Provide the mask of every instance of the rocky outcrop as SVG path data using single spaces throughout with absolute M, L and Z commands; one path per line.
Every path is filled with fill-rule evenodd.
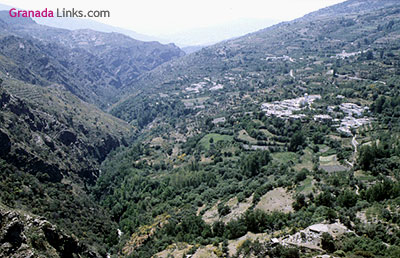
M 0 152 L 0 157 L 4 157 L 5 156 L 10 152 L 11 146 L 11 141 L 7 134 L 0 130 L 0 147 L 1 145 Z
M 327 233 L 335 238 L 346 233 L 352 232 L 345 226 L 339 223 L 334 223 L 330 224 L 315 224 L 308 227 L 292 235 L 285 236 L 280 239 L 272 239 L 272 243 L 279 243 L 283 245 L 289 245 L 301 247 L 310 249 L 318 251 L 323 251 L 321 245 L 321 239 L 323 233 Z
M 66 176 L 73 174 L 77 175 L 85 182 L 91 184 L 95 181 L 99 173 L 99 165 L 105 158 L 109 152 L 125 142 L 124 138 L 129 132 L 127 124 L 108 115 L 96 108 L 83 103 L 75 97 L 62 89 L 39 88 L 21 84 L 15 85 L 11 88 L 0 88 L 0 141 L 1 145 L 0 152 L 0 158 L 22 170 L 37 176 L 40 181 L 60 182 Z M 54 102 L 48 102 L 46 95 L 50 95 Z M 76 113 L 78 109 L 82 110 L 82 114 Z
M 4 91 L 2 91 L 0 95 L 0 106 L 1 108 L 5 107 L 5 106 L 10 100 L 10 95 L 8 94 Z M 1 83 L 2 81 L 2 80 L 0 81 Z M 1 84 L 0 86 L 1 88 Z
M 75 142 L 76 142 L 77 138 L 76 134 L 73 133 L 73 132 L 66 130 L 65 131 L 61 131 L 58 138 L 63 144 L 68 146 L 69 145 Z
M 120 143 L 117 138 L 110 136 L 112 135 L 107 135 L 101 140 L 101 144 L 97 147 L 98 154 L 97 158 L 100 160 L 104 160 L 109 152 L 110 150 L 114 149 L 120 145 Z
M 62 85 L 69 91 L 83 100 L 95 104 L 104 109 L 108 108 L 111 103 L 116 102 L 121 91 L 125 86 L 130 85 L 140 76 L 166 62 L 184 56 L 184 51 L 172 44 L 165 45 L 158 42 L 147 42 L 139 41 L 119 33 L 107 33 L 88 30 L 67 30 L 39 25 L 29 18 L 10 18 L 8 12 L 0 10 L 0 22 L 3 26 L 0 39 L 0 53 L 7 62 L 0 62 L 0 71 L 9 73 L 12 77 L 28 83 L 39 85 L 50 85 L 54 83 Z
M 13 257 L 17 258 L 38 257 L 100 257 L 98 254 L 92 251 L 85 245 L 79 242 L 78 238 L 66 234 L 46 220 L 42 218 L 19 211 L 11 209 L 0 204 L 0 257 Z

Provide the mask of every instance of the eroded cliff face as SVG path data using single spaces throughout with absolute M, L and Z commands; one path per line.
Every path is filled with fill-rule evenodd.
M 116 227 L 107 213 L 93 201 L 88 193 L 88 186 L 95 182 L 100 172 L 99 167 L 110 151 L 125 144 L 132 128 L 128 124 L 105 113 L 92 105 L 86 103 L 61 88 L 49 88 L 23 84 L 22 82 L 9 80 L 4 88 L 0 84 L 0 184 L 2 189 L 0 193 L 0 208 L 2 204 L 9 206 L 1 209 L 0 257 L 96 257 L 98 252 L 102 257 L 117 237 Z M 24 210 L 43 217 L 37 218 L 11 209 Z M 96 252 L 89 252 L 85 245 Z M 55 225 L 67 233 L 63 233 L 54 226 Z M 79 237 L 81 241 L 77 240 L 72 234 Z
M 70 92 L 81 99 L 89 103 L 95 104 L 99 107 L 106 109 L 120 98 L 121 91 L 124 87 L 132 85 L 136 79 L 145 73 L 167 62 L 178 58 L 184 55 L 183 51 L 173 44 L 162 44 L 158 42 L 147 42 L 139 41 L 119 33 L 107 33 L 90 30 L 70 30 L 55 28 L 37 24 L 30 18 L 10 18 L 8 11 L 0 11 L 0 56 L 0 72 L 8 73 L 15 78 L 25 82 L 37 85 L 50 85 L 54 83 L 62 85 Z
M 86 182 L 93 183 L 99 173 L 99 165 L 105 158 L 110 151 L 125 143 L 125 139 L 129 133 L 129 126 L 125 123 L 109 116 L 101 111 L 79 100 L 62 90 L 37 87 L 20 86 L 19 90 L 12 88 L 17 94 L 11 94 L 8 90 L 0 89 L 0 142 L 2 147 L 0 151 L 0 158 L 24 171 L 37 175 L 42 180 L 48 180 L 54 182 L 59 182 L 66 176 L 72 175 L 77 176 Z M 47 107 L 44 103 L 47 98 L 53 99 L 53 103 Z M 75 105 L 69 105 L 69 101 L 73 101 Z M 78 108 L 85 113 L 77 112 Z M 28 95 L 24 99 L 23 94 Z M 36 99 L 28 96 L 36 96 Z
M 24 212 L 8 208 L 0 204 L 0 257 L 7 257 L 24 258 L 33 257 L 101 257 L 96 252 L 92 251 L 85 245 L 79 242 L 78 238 L 66 234 L 60 230 L 55 226 L 43 218 Z

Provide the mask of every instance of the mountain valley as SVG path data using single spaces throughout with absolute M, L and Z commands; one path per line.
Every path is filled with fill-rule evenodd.
M 400 257 L 400 3 L 395 0 L 349 0 L 288 22 L 283 22 L 253 33 L 206 47 L 187 55 L 175 45 L 138 41 L 118 33 L 58 29 L 37 24 L 27 17 L 15 23 L 0 12 L 0 256 L 25 257 L 372 257 Z

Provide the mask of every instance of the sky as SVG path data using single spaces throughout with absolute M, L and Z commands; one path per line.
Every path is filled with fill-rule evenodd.
M 172 34 L 196 28 L 202 28 L 227 24 L 239 20 L 251 19 L 285 21 L 291 20 L 302 16 L 308 13 L 330 5 L 337 4 L 345 0 L 139 0 L 98 0 L 94 1 L 82 0 L 63 0 L 59 1 L 51 0 L 0 0 L 0 3 L 20 8 L 24 10 L 43 10 L 44 8 L 55 11 L 58 7 L 59 11 L 64 8 L 69 9 L 77 9 L 85 11 L 94 10 L 106 10 L 110 11 L 111 17 L 107 18 L 98 18 L 94 20 L 111 25 L 131 30 L 148 35 L 159 35 Z

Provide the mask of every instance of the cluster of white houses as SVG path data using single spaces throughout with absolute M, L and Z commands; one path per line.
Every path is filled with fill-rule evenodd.
M 293 114 L 297 111 L 300 111 L 306 107 L 308 107 L 317 99 L 322 97 L 319 95 L 311 95 L 305 94 L 304 97 L 301 97 L 293 99 L 289 99 L 281 101 L 277 101 L 270 103 L 266 103 L 262 104 L 262 109 L 266 114 L 268 116 L 274 116 L 282 118 L 289 118 L 296 119 L 306 116 L 303 114 Z
M 332 126 L 336 126 L 338 132 L 345 136 L 352 136 L 351 130 L 370 123 L 372 119 L 368 117 L 364 117 L 364 114 L 369 111 L 368 107 L 362 107 L 353 103 L 343 103 L 337 107 L 335 106 L 328 106 L 328 113 L 334 114 L 336 109 L 346 116 L 341 119 L 334 119 L 330 114 L 320 114 L 312 116 L 314 120 L 320 122 L 332 122 Z M 321 95 L 308 95 L 306 94 L 302 97 L 269 103 L 262 104 L 262 109 L 266 114 L 268 116 L 274 116 L 287 119 L 298 119 L 306 116 L 298 112 L 307 107 L 309 107 L 316 99 L 320 99 Z

